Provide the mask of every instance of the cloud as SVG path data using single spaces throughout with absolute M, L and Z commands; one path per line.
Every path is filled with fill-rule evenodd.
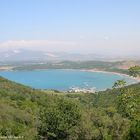
M 32 47 L 41 46 L 56 45 L 63 45 L 68 46 L 76 44 L 74 42 L 62 41 L 55 41 L 41 40 L 7 40 L 9 41 L 0 42 L 0 47 Z
M 82 53 L 88 53 L 99 54 L 114 55 L 119 54 L 117 55 L 134 54 L 139 54 L 140 50 L 140 43 L 139 41 L 129 40 L 118 40 L 107 37 L 109 36 L 104 36 L 104 38 L 100 39 L 87 40 L 85 39 L 78 41 L 70 41 L 44 40 L 14 40 L 0 41 L 0 51 L 6 50 L 10 49 L 17 50 L 19 48 L 35 50 L 39 51 L 38 50 L 50 52 L 63 52 Z M 19 53 L 16 51 L 15 51 L 15 53 Z
M 37 40 L 6 40 L 8 41 L 0 42 L 0 46 L 2 49 L 2 47 L 4 48 L 7 47 L 5 48 L 16 47 L 14 48 L 19 47 L 28 47 L 32 46 L 47 45 L 48 43 L 48 41 L 46 40 L 41 40 L 43 41 Z

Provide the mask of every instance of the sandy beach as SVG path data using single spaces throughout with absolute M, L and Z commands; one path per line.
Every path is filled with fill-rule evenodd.
M 9 66 L 0 66 L 0 71 L 4 71 L 11 70 L 15 67 Z
M 140 82 L 140 77 L 135 77 L 125 74 L 117 72 L 112 72 L 100 70 L 94 69 L 81 69 L 81 71 L 92 72 L 105 73 L 109 73 L 118 75 L 123 76 L 125 76 L 135 80 L 138 82 Z

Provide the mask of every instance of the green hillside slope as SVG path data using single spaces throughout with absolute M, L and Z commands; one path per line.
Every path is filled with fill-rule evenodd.
M 52 91 L 43 91 L 32 89 L 28 87 L 15 83 L 0 77 L 0 139 L 7 137 L 14 139 L 37 140 L 103 140 L 126 140 L 124 139 L 131 140 L 129 139 L 136 140 L 140 139 L 140 84 L 133 85 L 120 89 L 108 90 L 104 92 L 100 92 L 96 94 L 82 94 L 84 93 L 76 94 L 72 94 L 56 93 Z

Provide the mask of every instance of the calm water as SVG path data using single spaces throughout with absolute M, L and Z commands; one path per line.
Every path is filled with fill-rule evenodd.
M 96 87 L 97 90 L 102 90 L 107 88 L 111 88 L 114 82 L 117 80 L 123 79 L 127 81 L 128 85 L 129 84 L 136 82 L 136 81 L 125 76 L 114 75 L 114 74 L 91 72 L 86 72 L 75 70 L 37 70 L 33 71 L 6 71 L 0 72 L 0 75 L 10 80 L 26 85 L 34 88 L 43 89 L 52 89 L 63 90 L 67 90 L 71 87 L 82 87 L 80 88 L 89 87 Z

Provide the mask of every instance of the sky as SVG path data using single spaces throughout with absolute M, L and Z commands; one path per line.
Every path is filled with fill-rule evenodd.
M 109 55 L 139 55 L 140 51 L 140 0 L 0 0 L 0 50 L 9 49 L 13 49 L 22 48 L 35 50 L 52 51 L 59 52 L 82 53 L 104 54 Z

